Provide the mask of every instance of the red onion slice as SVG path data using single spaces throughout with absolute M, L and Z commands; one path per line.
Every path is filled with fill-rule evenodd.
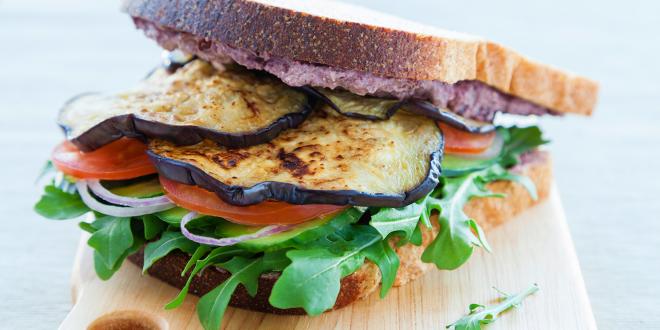
M 245 235 L 227 238 L 215 238 L 193 234 L 185 227 L 189 222 L 197 216 L 197 212 L 190 212 L 183 217 L 180 225 L 181 231 L 185 237 L 192 241 L 196 242 L 200 244 L 215 246 L 230 246 L 245 241 L 265 237 L 289 230 L 296 225 L 273 225 L 267 226 L 254 233 Z
M 131 217 L 151 214 L 169 209 L 175 206 L 172 203 L 165 205 L 148 206 L 140 207 L 126 207 L 109 205 L 102 203 L 97 200 L 90 194 L 88 184 L 86 180 L 80 180 L 76 182 L 77 190 L 83 202 L 91 209 L 105 215 L 120 217 Z
M 151 198 L 135 198 L 117 195 L 103 187 L 99 180 L 86 180 L 89 189 L 97 196 L 107 202 L 118 205 L 133 207 L 144 207 L 151 206 L 170 205 L 175 206 L 165 195 Z

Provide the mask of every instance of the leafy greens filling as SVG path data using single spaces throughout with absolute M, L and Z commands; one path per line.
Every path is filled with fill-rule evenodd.
M 496 321 L 501 314 L 513 308 L 519 307 L 525 298 L 535 293 L 539 290 L 539 286 L 537 284 L 533 284 L 526 290 L 516 294 L 507 294 L 496 289 L 501 295 L 501 297 L 496 305 L 491 306 L 487 306 L 479 304 L 470 304 L 468 314 L 455 322 L 447 326 L 446 328 L 453 328 L 456 330 L 481 330 L 483 325 L 487 325 Z
M 309 315 L 317 315 L 333 307 L 341 288 L 341 279 L 357 271 L 367 259 L 377 265 L 382 275 L 381 297 L 385 296 L 394 283 L 400 262 L 394 248 L 408 243 L 422 245 L 421 226 L 439 228 L 439 232 L 422 254 L 422 261 L 435 264 L 439 269 L 456 269 L 467 261 L 476 247 L 490 248 L 483 232 L 475 220 L 465 215 L 463 208 L 470 199 L 480 197 L 504 197 L 488 191 L 487 183 L 502 180 L 516 181 L 526 187 L 532 197 L 536 198 L 535 188 L 531 180 L 505 170 L 518 163 L 521 154 L 545 143 L 537 127 L 500 129 L 505 138 L 505 145 L 502 152 L 489 167 L 453 177 L 442 177 L 439 186 L 423 199 L 402 208 L 350 208 L 322 226 L 303 232 L 286 243 L 277 245 L 275 249 L 249 250 L 239 247 L 211 247 L 192 242 L 182 235 L 178 226 L 179 220 L 171 214 L 186 214 L 186 210 L 130 218 L 119 218 L 92 212 L 81 200 L 70 181 L 60 175 L 45 187 L 43 195 L 35 206 L 35 211 L 46 218 L 57 220 L 74 219 L 86 214 L 90 215 L 92 222 L 80 222 L 79 227 L 91 234 L 87 244 L 94 250 L 94 266 L 99 278 L 106 280 L 119 270 L 127 256 L 138 251 L 144 246 L 144 272 L 165 256 L 176 250 L 192 255 L 181 276 L 188 279 L 180 294 L 165 306 L 169 309 L 178 307 L 184 300 L 193 278 L 208 267 L 218 267 L 230 273 L 230 277 L 199 300 L 197 307 L 199 319 L 206 329 L 216 329 L 220 327 L 223 315 L 236 288 L 241 284 L 253 297 L 258 289 L 258 280 L 262 273 L 277 271 L 281 273 L 271 292 L 269 303 L 278 308 L 303 308 Z M 203 217 L 194 229 L 208 236 L 214 236 L 214 221 L 225 221 L 219 218 Z M 396 244 L 390 238 L 399 237 Z

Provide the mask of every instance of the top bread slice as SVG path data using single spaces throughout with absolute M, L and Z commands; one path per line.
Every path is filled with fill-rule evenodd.
M 591 115 L 597 100 L 598 85 L 593 81 L 531 60 L 499 44 L 477 37 L 426 26 L 356 6 L 333 1 L 281 0 L 178 0 L 124 0 L 123 8 L 129 15 L 167 28 L 220 42 L 235 48 L 259 54 L 365 73 L 387 78 L 438 81 L 451 84 L 461 81 L 480 81 L 501 91 L 558 112 Z

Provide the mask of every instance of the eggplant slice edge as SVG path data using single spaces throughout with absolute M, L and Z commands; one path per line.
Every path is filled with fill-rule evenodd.
M 323 204 L 388 207 L 400 207 L 408 205 L 422 198 L 433 190 L 439 182 L 444 145 L 441 131 L 433 121 L 427 118 L 402 112 L 394 115 L 390 120 L 373 122 L 345 117 L 326 107 L 315 111 L 300 127 L 287 131 L 267 144 L 241 149 L 232 149 L 215 146 L 208 140 L 191 147 L 177 147 L 166 141 L 150 141 L 148 153 L 160 174 L 169 179 L 185 184 L 198 186 L 214 193 L 227 203 L 244 206 L 256 204 L 268 200 L 275 200 L 295 204 Z M 383 142 L 377 139 L 394 132 L 400 134 L 398 142 L 392 139 Z M 398 155 L 386 154 L 386 150 L 397 150 Z M 245 177 L 258 176 L 260 171 L 265 180 Z M 304 144 L 295 138 L 296 134 L 305 139 Z M 322 144 L 329 141 L 336 141 L 337 145 Z M 310 145 L 311 141 L 321 141 L 317 146 Z M 322 127 L 336 131 L 328 133 L 323 131 Z M 336 122 L 328 126 L 327 117 Z M 338 136 L 346 138 L 344 142 L 337 140 Z M 381 136 L 368 136 L 376 131 Z M 346 152 L 347 159 L 339 157 Z M 371 153 L 364 148 L 374 148 Z M 389 131 L 383 127 L 396 130 Z
M 494 131 L 496 127 L 494 124 L 465 118 L 449 110 L 440 108 L 427 101 L 413 99 L 405 100 L 392 99 L 369 96 L 359 96 L 346 91 L 321 88 L 316 88 L 305 86 L 300 89 L 318 99 L 338 112 L 348 117 L 359 118 L 369 120 L 387 120 L 393 116 L 397 111 L 403 110 L 443 122 L 461 130 L 471 133 L 479 134 L 488 133 Z
M 122 137 L 137 138 L 143 140 L 159 138 L 181 145 L 192 145 L 208 139 L 228 147 L 238 148 L 264 143 L 273 139 L 283 131 L 296 127 L 306 119 L 316 105 L 317 100 L 300 90 L 285 85 L 277 79 L 258 72 L 247 71 L 238 67 L 232 67 L 228 74 L 223 76 L 209 64 L 200 60 L 193 60 L 172 74 L 165 69 L 159 69 L 148 77 L 140 87 L 147 91 L 138 95 L 139 88 L 122 94 L 106 95 L 94 93 L 82 94 L 69 100 L 59 112 L 58 123 L 67 138 L 84 152 L 95 150 Z M 227 122 L 221 115 L 223 111 L 236 119 L 236 124 Z M 117 103 L 114 111 L 103 105 L 104 100 Z M 260 85 L 254 87 L 248 83 L 256 80 Z M 145 105 L 129 102 L 145 100 Z M 93 123 L 92 125 L 79 124 L 85 121 Z M 161 103 L 164 98 L 173 103 Z M 194 106 L 187 105 L 192 100 Z M 209 94 L 203 93 L 206 87 Z M 244 131 L 239 128 L 248 126 Z M 157 86 L 149 86 L 150 82 Z M 262 126 L 254 126 L 261 122 Z

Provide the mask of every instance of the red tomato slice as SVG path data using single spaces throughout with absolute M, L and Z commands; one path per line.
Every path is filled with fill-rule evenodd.
M 482 134 L 477 134 L 465 132 L 444 123 L 438 122 L 438 125 L 442 131 L 444 136 L 445 148 L 445 153 L 461 153 L 478 154 L 483 152 L 491 146 L 497 134 L 493 132 Z
M 343 210 L 348 206 L 327 205 L 319 204 L 297 205 L 274 201 L 266 201 L 255 205 L 245 206 L 237 206 L 226 203 L 215 194 L 199 187 L 180 183 L 167 179 L 161 176 L 160 181 L 169 199 L 176 204 L 182 207 L 202 214 L 220 217 L 239 224 L 252 225 L 296 224 L 311 220 Z
M 154 173 L 156 173 L 156 169 L 149 159 L 146 153 L 147 148 L 145 144 L 135 139 L 122 138 L 91 152 L 83 153 L 76 146 L 70 142 L 66 141 L 58 145 L 54 150 L 51 157 L 54 164 L 58 169 L 66 174 L 82 179 L 122 180 L 134 178 Z

